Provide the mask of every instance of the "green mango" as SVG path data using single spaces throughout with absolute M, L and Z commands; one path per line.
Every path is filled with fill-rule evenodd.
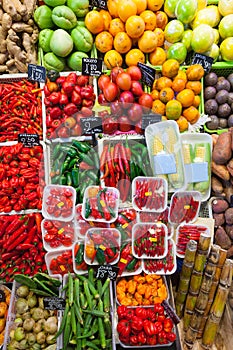
M 175 11 L 177 3 L 177 0 L 165 0 L 164 5 L 164 11 L 168 16 L 168 17 L 172 18 L 176 18 Z

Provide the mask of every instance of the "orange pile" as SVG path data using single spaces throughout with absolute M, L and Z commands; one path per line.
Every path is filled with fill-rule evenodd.
M 176 120 L 177 123 L 181 132 L 188 129 L 189 123 L 192 124 L 196 123 L 200 116 L 198 108 L 200 104 L 200 95 L 202 88 L 201 78 L 204 76 L 204 70 L 202 66 L 198 64 L 192 65 L 185 71 L 180 68 L 179 62 L 173 59 L 167 59 L 162 66 L 161 77 L 155 80 L 151 94 L 153 99 L 153 103 L 152 108 L 153 112 L 161 114 L 166 119 Z

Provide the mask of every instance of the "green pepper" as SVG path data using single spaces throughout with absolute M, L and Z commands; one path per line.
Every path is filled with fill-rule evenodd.
M 129 238 L 127 234 L 124 229 L 123 229 L 121 224 L 117 224 L 116 227 L 120 232 L 121 234 L 121 240 L 124 241 L 128 239 Z
M 138 260 L 136 259 L 138 258 L 133 258 L 126 266 L 126 270 L 129 271 L 133 271 L 136 265 Z
M 105 263 L 105 259 L 104 252 L 101 248 L 98 247 L 97 249 L 96 256 L 96 260 L 97 260 L 100 265 L 101 263 L 101 265 Z
M 62 185 L 66 185 L 67 184 L 67 180 L 65 175 L 63 174 L 62 174 L 59 179 L 59 184 Z
M 131 182 L 136 176 L 136 171 L 134 162 L 131 160 L 130 161 L 130 176 Z
M 77 165 L 79 158 L 77 157 L 74 158 L 70 160 L 72 161 L 70 161 L 68 169 L 70 170 L 71 169 L 76 165 Z
M 83 263 L 84 249 L 84 245 L 85 244 L 81 243 L 80 242 L 78 251 L 75 257 L 75 261 L 77 265 L 81 265 L 82 261 Z
M 70 161 L 71 161 L 71 157 L 69 156 L 68 155 L 62 165 L 61 170 L 61 174 L 62 174 L 66 173 L 64 172 L 68 170 Z
M 70 172 L 67 172 L 66 174 L 66 178 L 67 186 L 72 186 L 72 176 Z
M 74 187 L 77 187 L 79 184 L 79 169 L 77 168 L 73 168 L 71 171 L 72 183 Z
M 51 183 L 54 184 L 58 184 L 59 182 L 60 176 L 58 175 L 51 178 Z
M 93 162 L 96 169 L 99 169 L 100 165 L 99 164 L 99 159 L 98 152 L 94 149 L 92 148 L 89 153 L 89 155 L 88 153 L 89 157 L 93 159 Z
M 83 153 L 81 154 L 80 155 L 81 161 L 85 162 L 86 163 L 91 166 L 94 166 L 94 162 L 93 159 L 90 158 L 87 154 Z
M 72 143 L 73 147 L 74 146 L 80 151 L 84 153 L 87 153 L 91 148 L 91 147 L 88 143 L 75 140 L 73 140 Z
M 54 159 L 57 158 L 60 153 L 61 149 L 61 144 L 60 143 L 56 144 L 56 145 L 53 150 L 53 153 L 52 154 Z
M 67 153 L 71 158 L 77 157 L 79 154 L 77 149 L 73 148 L 69 147 L 71 148 L 67 151 Z
M 96 184 L 97 183 L 99 179 L 99 176 L 96 174 L 97 173 L 91 170 L 89 170 L 86 172 L 86 176 L 93 180 Z
M 91 208 L 89 200 L 87 200 L 85 206 L 85 218 L 88 218 L 90 216 L 91 212 Z

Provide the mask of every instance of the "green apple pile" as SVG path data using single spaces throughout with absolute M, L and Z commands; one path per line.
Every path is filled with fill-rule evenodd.
M 188 52 L 194 52 L 203 54 L 212 57 L 215 63 L 217 61 L 233 61 L 233 0 L 220 0 L 216 5 L 212 4 L 208 5 L 206 0 L 178 0 L 165 0 L 164 5 L 164 10 L 170 19 L 165 28 L 164 31 L 167 48 L 168 58 L 173 58 L 178 59 L 180 63 L 184 62 Z
M 84 18 L 89 10 L 89 0 L 44 0 L 44 5 L 38 7 L 34 13 L 34 19 L 40 29 L 39 38 L 39 46 L 43 51 L 43 64 L 47 70 L 52 70 L 62 71 L 66 68 L 77 71 L 81 71 L 82 58 L 89 57 L 93 44 L 93 37 L 89 30 L 84 26 Z

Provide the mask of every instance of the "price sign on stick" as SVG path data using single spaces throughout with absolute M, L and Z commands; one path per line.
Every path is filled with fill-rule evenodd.
M 39 135 L 37 134 L 19 134 L 18 137 L 18 142 L 24 143 L 22 144 L 26 147 L 31 147 L 36 146 L 40 144 L 39 139 Z
M 28 80 L 44 83 L 46 80 L 46 71 L 45 67 L 32 64 L 28 64 Z
M 93 58 L 82 58 L 82 73 L 83 75 L 96 76 L 100 76 L 102 72 L 102 61 L 101 59 Z
M 65 299 L 57 297 L 44 297 L 44 305 L 45 309 L 50 310 L 64 310 L 66 304 Z
M 152 87 L 155 79 L 156 70 L 153 68 L 147 65 L 140 62 L 139 61 L 137 65 L 140 69 L 142 74 L 142 79 L 141 77 L 142 82 L 148 86 Z
M 108 277 L 111 280 L 116 280 L 118 274 L 119 268 L 115 266 L 109 265 L 101 265 L 97 267 L 96 274 L 96 278 L 99 279 L 103 280 L 105 281 Z
M 193 58 L 192 60 L 192 64 L 201 64 L 204 69 L 207 74 L 211 69 L 214 60 L 213 59 L 213 58 L 202 54 L 196 53 L 195 53 Z

